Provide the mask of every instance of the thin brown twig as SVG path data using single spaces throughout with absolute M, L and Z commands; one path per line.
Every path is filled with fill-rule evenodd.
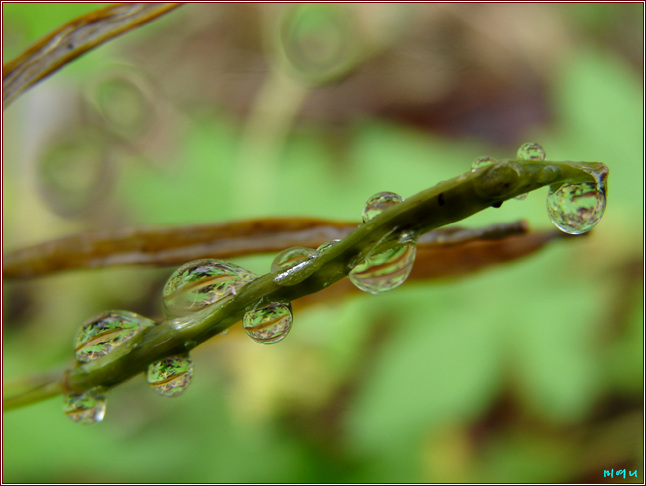
M 101 230 L 77 234 L 39 244 L 5 254 L 3 260 L 3 278 L 9 279 L 41 276 L 60 271 L 87 268 L 97 268 L 122 265 L 148 265 L 171 266 L 202 258 L 216 258 L 225 259 L 253 254 L 272 253 L 294 246 L 316 247 L 327 241 L 345 237 L 357 227 L 357 223 L 305 218 L 275 218 L 269 219 L 163 228 L 125 228 L 113 230 Z M 526 232 L 527 227 L 524 221 L 477 228 L 450 227 L 437 229 L 421 237 L 420 245 L 457 245 L 476 239 L 492 240 Z

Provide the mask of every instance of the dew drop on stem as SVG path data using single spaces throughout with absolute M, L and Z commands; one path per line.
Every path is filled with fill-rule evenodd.
M 310 275 L 315 270 L 313 266 L 306 270 L 301 269 L 306 265 L 308 261 L 318 256 L 318 252 L 314 249 L 303 247 L 293 247 L 282 251 L 274 259 L 271 266 L 271 272 L 282 272 L 274 278 L 274 282 L 282 286 L 291 286 L 299 283 Z
M 365 224 L 385 210 L 405 200 L 398 194 L 391 192 L 380 192 L 369 198 L 364 207 L 362 215 L 362 219 Z
M 291 329 L 293 317 L 291 306 L 289 303 L 273 303 L 267 306 L 249 311 L 243 316 L 243 326 L 245 331 L 254 341 L 264 344 L 271 344 L 276 343 L 284 339 Z
M 144 329 L 155 325 L 154 321 L 132 312 L 120 310 L 114 310 L 105 312 L 92 318 L 82 325 L 75 339 L 75 358 L 81 362 L 89 362 L 102 357 L 106 355 L 116 348 L 129 341 Z
M 517 152 L 517 158 L 521 160 L 544 161 L 546 157 L 545 151 L 542 146 L 534 142 L 529 142 L 521 145 Z
M 361 290 L 368 293 L 377 294 L 394 289 L 404 283 L 411 271 L 413 266 L 416 254 L 416 244 L 408 244 L 393 248 L 374 254 L 369 255 L 365 260 L 353 268 L 348 277 L 355 286 Z
M 76 393 L 68 393 L 63 396 L 63 410 L 69 419 L 76 423 L 83 425 L 91 425 L 99 422 L 103 420 L 105 415 L 106 401 L 106 389 L 103 387 L 96 387 L 84 392 Z
M 182 356 L 172 356 L 152 363 L 148 366 L 146 377 L 147 381 L 152 388 L 159 394 L 166 397 L 173 397 L 181 395 L 188 387 L 192 381 L 193 373 L 193 367 L 192 362 L 188 357 Z
M 472 171 L 475 171 L 483 167 L 485 167 L 493 164 L 497 162 L 495 158 L 488 156 L 480 156 L 475 159 L 472 163 Z
M 413 265 L 416 253 L 415 240 L 410 243 L 382 251 L 369 253 L 368 257 L 353 268 L 348 276 L 352 283 L 358 288 L 363 291 L 375 294 L 394 289 L 403 283 L 409 275 Z M 373 195 L 366 203 L 363 213 L 363 220 L 365 224 L 389 208 L 405 200 L 396 193 L 388 192 L 383 192 Z
M 547 206 L 548 214 L 552 223 L 565 233 L 574 234 L 582 234 L 591 230 L 601 219 L 605 210 L 606 202 L 606 196 L 605 183 L 566 183 L 564 184 L 550 186 L 547 198 Z
M 255 279 L 256 275 L 241 267 L 232 263 L 220 260 L 210 259 L 201 259 L 184 264 L 175 271 L 167 281 L 163 290 L 163 305 L 165 314 L 168 318 L 185 316 L 236 295 L 243 286 Z
M 316 250 L 305 247 L 292 247 L 278 253 L 271 264 L 271 272 L 277 272 L 287 270 L 304 261 L 316 256 L 317 254 Z

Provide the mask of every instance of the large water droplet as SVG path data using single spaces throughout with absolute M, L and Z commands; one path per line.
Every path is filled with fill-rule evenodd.
M 553 224 L 563 231 L 570 234 L 582 234 L 587 232 L 595 226 L 601 219 L 605 210 L 606 202 L 606 195 L 605 184 L 588 183 L 566 184 L 550 186 L 547 199 L 547 206 L 548 214 Z
M 275 257 L 271 265 L 271 271 L 274 272 L 283 271 L 293 267 L 298 264 L 318 255 L 315 249 L 304 247 L 293 247 L 282 251 Z
M 68 393 L 63 396 L 63 410 L 69 419 L 74 422 L 84 425 L 91 425 L 99 422 L 103 420 L 105 414 L 106 400 L 106 389 L 102 387 L 96 387 L 84 392 L 78 393 Z
M 87 321 L 80 329 L 75 340 L 75 355 L 77 360 L 81 362 L 88 362 L 103 357 L 117 347 L 130 340 L 145 328 L 154 326 L 155 322 L 138 314 L 127 311 L 116 310 L 105 312 Z
M 177 317 L 184 316 L 236 295 L 239 289 L 257 277 L 256 275 L 239 266 L 229 262 L 211 259 L 203 259 L 187 263 L 177 269 L 170 277 L 163 290 L 163 301 L 164 311 L 167 317 Z
M 410 273 L 414 263 L 416 252 L 416 248 L 415 244 L 407 244 L 372 255 L 354 268 L 349 274 L 349 278 L 356 287 L 365 292 L 376 294 L 394 289 L 399 286 L 406 280 Z
M 367 200 L 362 215 L 363 222 L 366 223 L 390 207 L 399 203 L 403 202 L 404 199 L 398 194 L 390 192 L 381 192 L 374 195 Z
M 495 158 L 488 156 L 480 156 L 475 159 L 472 163 L 472 171 L 475 171 L 483 167 L 485 167 L 493 164 L 497 162 Z
M 517 152 L 517 158 L 521 160 L 525 160 L 544 161 L 546 157 L 545 152 L 541 145 L 533 142 L 528 142 L 520 146 Z
M 293 316 L 292 313 L 291 304 L 279 303 L 273 303 L 268 306 L 250 311 L 245 314 L 243 318 L 243 326 L 247 334 L 255 341 L 259 343 L 268 344 L 275 343 L 283 340 L 291 329 Z
M 163 396 L 170 397 L 178 396 L 186 390 L 192 381 L 193 373 L 192 361 L 187 357 L 177 356 L 173 356 L 152 363 L 148 366 L 146 380 L 156 392 Z

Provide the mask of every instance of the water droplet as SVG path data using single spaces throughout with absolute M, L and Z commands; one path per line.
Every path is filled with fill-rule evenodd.
M 517 159 L 523 160 L 544 161 L 546 157 L 545 152 L 541 145 L 533 142 L 528 142 L 520 146 L 517 152 Z
M 147 381 L 156 392 L 163 396 L 170 397 L 178 396 L 186 390 L 192 381 L 193 373 L 192 361 L 187 357 L 177 356 L 173 356 L 151 363 L 148 367 L 146 377 Z
M 247 334 L 255 341 L 259 343 L 268 344 L 275 343 L 283 340 L 291 329 L 293 316 L 292 313 L 291 304 L 278 303 L 274 303 L 265 307 L 253 310 L 246 313 L 243 318 L 243 326 Z
M 317 268 L 302 269 L 310 260 L 318 256 L 318 252 L 314 249 L 303 247 L 292 247 L 281 252 L 277 255 L 272 263 L 271 268 L 271 272 L 282 272 L 274 278 L 274 282 L 282 286 L 290 286 L 298 284 L 314 272 Z
M 63 411 L 73 422 L 84 425 L 91 425 L 99 422 L 103 420 L 105 414 L 106 400 L 106 389 L 102 387 L 96 387 L 84 392 L 78 393 L 68 393 L 63 396 Z
M 177 269 L 170 277 L 163 290 L 163 301 L 164 311 L 167 317 L 177 317 L 184 316 L 236 295 L 242 287 L 257 277 L 256 275 L 239 266 L 229 262 L 211 259 L 203 259 L 187 263 Z
M 550 186 L 547 199 L 548 214 L 553 224 L 563 231 L 570 234 L 582 234 L 591 230 L 601 219 L 605 210 L 606 200 L 605 187 L 595 183 L 584 183 L 570 184 L 566 183 L 556 187 Z
M 524 193 L 524 194 L 519 195 L 514 198 L 515 199 L 521 201 L 526 199 L 528 195 L 528 193 Z
M 472 171 L 475 171 L 483 167 L 485 167 L 496 163 L 497 162 L 495 158 L 488 156 L 480 156 L 475 159 L 472 164 Z
M 334 239 L 324 243 L 317 248 L 317 251 L 321 253 L 327 250 L 336 244 L 340 241 L 342 241 L 339 239 Z
M 381 213 L 386 209 L 404 201 L 404 199 L 398 194 L 390 192 L 381 192 L 374 195 L 367 200 L 362 215 L 363 222 L 366 223 Z
M 88 362 L 103 357 L 114 349 L 130 340 L 145 328 L 154 326 L 155 322 L 140 315 L 127 311 L 116 310 L 105 312 L 87 321 L 80 329 L 75 340 L 75 355 L 77 360 L 81 362 Z
M 277 272 L 286 270 L 313 257 L 317 256 L 316 250 L 305 247 L 293 247 L 282 251 L 275 257 L 271 265 L 271 272 Z
M 221 336 L 225 336 L 228 335 L 230 330 L 228 328 L 226 329 L 221 332 L 220 333 Z
M 356 287 L 365 292 L 376 294 L 394 289 L 402 284 L 408 277 L 412 269 L 416 253 L 416 247 L 414 243 L 397 247 L 369 256 L 349 273 L 349 278 Z

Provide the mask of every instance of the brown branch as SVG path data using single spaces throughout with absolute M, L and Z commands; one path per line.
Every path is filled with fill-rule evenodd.
M 14 59 L 4 64 L 2 69 L 3 81 L 3 109 L 30 87 L 93 48 L 137 27 L 147 23 L 165 14 L 182 5 L 181 3 L 146 4 L 142 3 L 125 3 L 111 6 L 92 12 L 69 22 L 34 44 Z
M 357 228 L 357 223 L 303 218 L 277 218 L 270 219 L 165 228 L 126 228 L 114 230 L 100 230 L 72 235 L 8 253 L 3 258 L 3 278 L 9 279 L 40 276 L 66 270 L 124 265 L 149 265 L 170 266 L 201 258 L 218 258 L 225 259 L 245 255 L 276 252 L 292 246 L 302 246 L 314 248 L 331 239 L 341 239 Z M 481 228 L 446 227 L 434 230 L 420 238 L 419 246 L 460 245 L 466 241 L 483 239 L 487 240 L 504 238 L 510 235 L 525 233 L 528 229 L 524 222 L 494 225 Z

